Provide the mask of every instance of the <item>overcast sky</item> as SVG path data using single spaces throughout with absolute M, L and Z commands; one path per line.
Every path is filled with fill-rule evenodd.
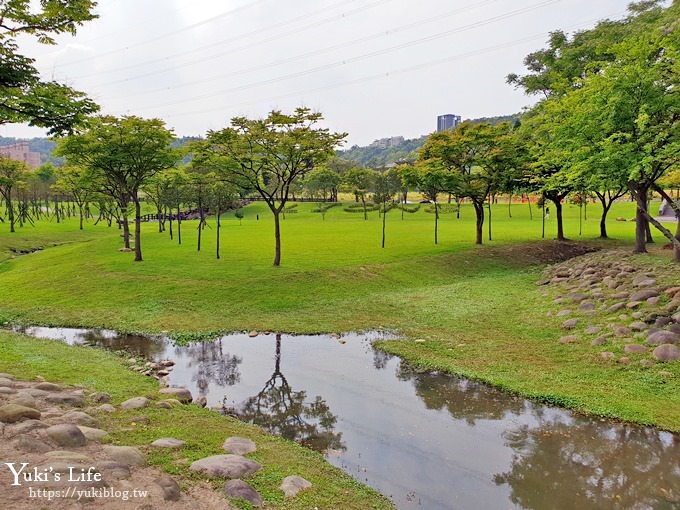
M 401 135 L 411 139 L 435 130 L 437 114 L 453 113 L 468 118 L 516 113 L 534 100 L 504 83 L 507 73 L 523 71 L 523 56 L 544 46 L 549 32 L 560 28 L 568 32 L 588 28 L 602 18 L 619 19 L 626 13 L 627 0 L 103 0 L 96 6 L 100 18 L 81 27 L 76 37 L 58 37 L 58 46 L 42 46 L 21 38 L 21 51 L 34 58 L 41 73 L 87 93 L 102 107 L 102 113 L 162 118 L 179 135 L 204 135 L 208 130 L 224 128 L 234 116 L 262 117 L 272 109 L 291 110 L 301 104 L 322 112 L 330 129 L 349 133 L 347 145 L 365 145 L 378 138 Z M 24 126 L 0 125 L 0 135 L 21 137 L 42 136 L 42 131 Z

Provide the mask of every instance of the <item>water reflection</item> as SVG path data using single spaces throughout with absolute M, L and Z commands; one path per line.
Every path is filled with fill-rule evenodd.
M 463 420 L 470 426 L 474 426 L 477 420 L 495 420 L 508 419 L 512 416 L 517 416 L 526 411 L 527 401 L 514 395 L 496 390 L 486 385 L 440 373 L 418 371 L 407 364 L 400 362 L 397 372 L 397 377 L 403 381 L 408 381 L 413 384 L 417 396 L 424 402 L 427 409 L 441 410 L 445 409 L 454 419 Z
M 222 341 L 207 341 L 176 348 L 176 353 L 181 354 L 188 359 L 186 366 L 192 373 L 191 379 L 195 384 L 198 390 L 199 396 L 207 396 L 211 382 L 219 386 L 232 386 L 240 382 L 241 378 L 239 367 L 244 358 L 224 352 Z
M 281 335 L 277 333 L 276 338 L 274 362 L 274 371 L 263 387 L 257 394 L 246 399 L 235 411 L 235 415 L 244 421 L 256 424 L 273 433 L 318 451 L 345 450 L 346 448 L 342 441 L 342 434 L 334 432 L 337 419 L 324 399 L 318 395 L 311 402 L 307 400 L 307 391 L 294 391 L 281 370 Z
M 520 508 L 568 510 L 575 508 L 675 509 L 680 508 L 680 442 L 677 436 L 649 429 L 620 424 L 607 424 L 592 420 L 572 419 L 561 417 L 541 420 L 538 426 L 519 426 L 504 432 L 505 444 L 513 450 L 512 469 L 494 477 L 495 484 L 511 486 L 511 501 Z

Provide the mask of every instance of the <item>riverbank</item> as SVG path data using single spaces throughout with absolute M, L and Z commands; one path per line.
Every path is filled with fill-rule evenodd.
M 126 464 L 131 476 L 112 476 L 108 486 L 118 491 L 138 489 L 149 491 L 149 499 L 172 508 L 193 502 L 204 508 L 230 508 L 224 492 L 225 478 L 191 470 L 192 463 L 206 457 L 226 454 L 222 446 L 228 437 L 237 436 L 253 441 L 257 450 L 246 457 L 262 466 L 255 474 L 242 476 L 264 498 L 267 508 L 288 509 L 331 508 L 362 509 L 366 508 L 389 509 L 392 505 L 376 492 L 356 482 L 340 470 L 329 465 L 320 454 L 266 433 L 258 428 L 192 404 L 158 405 L 171 395 L 160 394 L 157 381 L 128 370 L 119 356 L 99 349 L 71 347 L 59 342 L 29 338 L 19 334 L 0 332 L 0 371 L 17 379 L 3 381 L 0 406 L 37 389 L 33 404 L 43 412 L 29 418 L 44 421 L 43 425 L 4 424 L 1 428 L 5 441 L 3 459 L 14 453 L 16 462 L 50 463 L 52 458 L 79 466 L 90 463 L 103 473 L 117 469 L 125 474 L 125 468 L 111 465 L 105 445 L 133 447 L 145 459 L 139 466 Z M 104 438 L 70 446 L 44 434 L 48 427 L 62 422 L 85 426 L 109 432 Z M 287 476 L 300 476 L 313 485 L 294 497 L 286 497 L 279 486 Z M 186 442 L 179 448 L 154 447 L 150 444 L 159 438 L 172 438 Z M 123 409 L 123 402 L 136 397 L 149 399 L 142 407 Z M 23 501 L 20 493 L 13 508 L 35 507 L 35 499 Z M 45 387 L 49 392 L 34 386 L 41 379 L 60 384 L 60 388 Z M 62 395 L 62 404 L 47 404 L 40 399 Z M 64 508 L 67 503 L 40 501 L 46 508 Z M 130 502 L 111 502 L 107 508 L 130 508 Z M 75 454 L 57 459 L 47 452 L 55 450 Z M 233 500 L 234 508 L 252 508 L 248 502 Z M 102 500 L 84 502 L 83 508 L 101 506 Z M 170 487 L 170 498 L 166 498 L 163 486 Z M 168 477 L 175 481 L 176 487 L 167 481 Z M 155 479 L 164 479 L 164 483 L 154 483 Z
M 117 251 L 119 242 L 115 233 L 18 257 L 0 264 L 0 285 L 13 291 L 0 297 L 0 316 L 9 321 L 30 324 L 94 327 L 155 333 L 166 331 L 183 341 L 213 336 L 220 332 L 251 330 L 305 333 L 384 329 L 398 332 L 406 341 L 383 342 L 380 346 L 423 368 L 437 369 L 488 382 L 506 390 L 585 412 L 680 431 L 680 370 L 677 363 L 648 367 L 601 361 L 588 342 L 561 344 L 563 319 L 555 315 L 561 310 L 537 283 L 546 264 L 560 261 L 566 245 L 547 240 L 519 241 L 540 235 L 540 222 L 514 212 L 512 219 L 495 215 L 495 242 L 477 248 L 464 239 L 473 227 L 471 216 L 457 221 L 453 215 L 442 219 L 440 245 L 434 246 L 431 239 L 431 216 L 421 211 L 404 219 L 389 215 L 388 248 L 382 251 L 376 242 L 379 225 L 377 214 L 366 222 L 334 208 L 323 221 L 303 206 L 284 223 L 284 267 L 270 267 L 271 231 L 263 209 L 260 221 L 225 221 L 223 259 L 215 260 L 208 243 L 200 253 L 195 252 L 196 231 L 185 224 L 182 247 L 144 224 L 147 260 L 139 265 Z M 660 273 L 659 281 L 668 286 L 677 281 L 677 268 L 670 263 L 670 254 L 657 247 L 648 255 L 631 257 L 631 264 Z M 596 249 L 629 248 L 633 224 L 612 221 L 611 230 L 620 241 L 588 240 L 585 244 Z M 567 206 L 568 235 L 576 237 L 573 220 L 579 209 Z M 584 237 L 597 231 L 597 223 L 584 223 Z M 622 203 L 611 215 L 632 216 Z

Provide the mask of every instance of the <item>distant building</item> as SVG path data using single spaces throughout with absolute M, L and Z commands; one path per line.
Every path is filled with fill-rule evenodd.
M 396 137 L 383 138 L 375 141 L 370 144 L 370 147 L 376 147 L 381 149 L 385 149 L 389 148 L 396 147 L 404 143 L 405 140 L 403 136 L 394 136 Z
M 445 114 L 437 117 L 437 132 L 440 132 L 456 128 L 461 122 L 461 116 L 452 114 Z
M 20 142 L 14 144 L 0 147 L 0 155 L 13 160 L 23 161 L 29 168 L 38 168 L 41 164 L 40 153 L 30 151 L 29 148 L 28 142 Z

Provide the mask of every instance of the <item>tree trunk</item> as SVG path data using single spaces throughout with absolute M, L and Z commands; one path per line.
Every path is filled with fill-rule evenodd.
M 512 218 L 511 208 L 512 202 L 512 193 L 509 193 L 508 200 L 508 214 L 509 218 Z
M 135 205 L 135 262 L 142 262 L 141 237 L 141 203 L 138 197 L 136 196 L 133 198 Z
M 645 216 L 647 208 L 647 188 L 643 186 L 642 186 L 632 191 L 637 205 L 636 218 L 636 240 L 634 253 L 647 253 L 646 244 L 646 232 L 647 220 Z
M 555 205 L 557 224 L 557 241 L 565 241 L 566 239 L 564 235 L 563 223 L 562 208 L 561 197 L 558 197 L 552 201 Z
M 489 209 L 488 228 L 488 240 L 491 241 L 492 239 L 492 210 L 491 212 L 492 200 L 493 200 L 491 196 L 489 196 L 488 209 Z
M 365 199 L 364 195 L 362 193 L 361 197 L 361 201 L 363 206 L 364 218 L 366 221 L 367 219 L 367 215 Z
M 13 205 L 9 193 L 6 199 L 6 205 L 8 217 L 8 219 L 10 226 L 10 233 L 14 233 L 15 231 L 15 219 Z
M 438 243 L 438 221 L 439 217 L 438 208 L 438 204 L 435 199 L 435 219 L 434 238 L 434 242 L 436 246 Z
M 217 207 L 216 214 L 216 221 L 217 219 L 216 228 L 216 258 L 220 260 L 220 230 L 221 226 L 220 219 L 221 212 L 219 207 Z
M 272 208 L 272 211 L 274 215 L 275 231 L 275 256 L 273 264 L 274 267 L 279 267 L 281 260 L 281 242 L 280 225 L 280 221 L 279 217 L 280 209 Z
M 177 207 L 177 224 L 178 244 L 180 245 L 182 244 L 181 237 L 181 216 L 180 205 L 178 202 Z
M 606 225 L 606 220 L 607 216 L 612 204 L 613 204 L 613 200 L 608 203 L 605 194 L 603 193 L 596 192 L 596 195 L 600 201 L 602 206 L 602 213 L 599 224 L 600 230 L 600 239 L 608 239 L 608 235 Z
M 82 230 L 83 230 L 83 210 L 82 205 L 78 205 L 79 213 L 79 229 Z
M 476 239 L 475 244 L 479 245 L 483 244 L 483 235 L 484 213 L 484 203 L 473 199 L 473 205 L 475 210 L 476 216 Z
M 386 215 L 386 202 L 383 202 L 382 223 L 382 243 L 381 245 L 383 249 L 385 246 L 385 235 Z

